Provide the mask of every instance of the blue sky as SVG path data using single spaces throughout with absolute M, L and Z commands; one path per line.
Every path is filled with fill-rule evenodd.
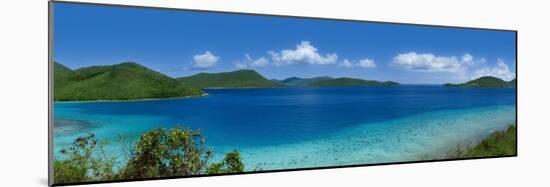
M 240 69 L 253 69 L 270 79 L 281 79 L 294 76 L 303 77 L 327 76 L 338 77 L 350 77 L 374 80 L 388 80 L 412 84 L 436 84 L 450 82 L 460 82 L 487 75 L 495 76 L 509 80 L 515 78 L 515 33 L 511 32 L 467 29 L 340 21 L 231 14 L 117 7 L 56 3 L 54 18 L 54 60 L 74 69 L 94 65 L 107 65 L 130 61 L 136 62 L 173 77 L 186 76 L 202 72 L 222 72 Z

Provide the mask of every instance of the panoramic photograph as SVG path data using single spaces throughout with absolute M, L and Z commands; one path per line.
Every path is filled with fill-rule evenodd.
M 53 6 L 51 67 L 52 75 L 52 162 L 54 184 L 69 184 L 229 174 L 299 169 L 512 156 L 517 155 L 516 32 L 509 31 L 290 17 L 81 4 L 55 2 Z

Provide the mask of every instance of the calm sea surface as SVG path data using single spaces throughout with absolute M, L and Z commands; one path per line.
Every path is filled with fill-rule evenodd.
M 54 150 L 58 152 L 62 148 L 68 146 L 77 137 L 89 132 L 96 134 L 98 139 L 110 141 L 106 149 L 114 155 L 123 147 L 131 144 L 144 132 L 153 128 L 183 126 L 195 129 L 200 128 L 206 137 L 208 146 L 213 148 L 218 158 L 223 156 L 223 152 L 233 149 L 240 149 L 248 171 L 257 167 L 264 169 L 281 169 L 299 167 L 310 167 L 414 160 L 430 154 L 437 154 L 437 150 L 442 150 L 450 145 L 485 135 L 495 130 L 503 129 L 515 121 L 515 89 L 501 88 L 488 89 L 480 88 L 450 88 L 438 86 L 399 86 L 395 87 L 317 87 L 250 89 L 207 89 L 208 96 L 191 98 L 144 101 L 116 102 L 108 102 L 54 103 Z

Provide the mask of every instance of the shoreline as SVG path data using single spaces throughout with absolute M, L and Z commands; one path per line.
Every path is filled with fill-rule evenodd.
M 446 87 L 446 86 L 434 84 L 399 84 L 401 85 L 383 86 L 288 86 L 266 87 L 206 87 L 201 89 L 208 90 L 219 90 L 226 89 L 230 90 L 235 89 L 275 89 L 298 88 L 316 88 L 339 87 L 390 87 L 413 86 L 423 86 Z M 81 103 L 104 102 L 131 102 L 148 101 L 171 100 L 190 98 L 200 97 L 204 97 L 210 95 L 206 92 L 202 94 L 195 96 L 180 96 L 176 97 L 156 98 L 151 98 L 129 99 L 114 99 L 110 100 L 104 99 L 93 100 L 73 101 L 59 101 L 53 100 L 54 103 Z M 487 89 L 484 87 L 481 88 L 477 87 L 470 87 L 452 86 L 455 87 L 462 88 L 466 88 Z M 512 89 L 508 87 L 497 88 L 499 87 L 493 88 L 488 86 L 488 89 Z
M 447 146 L 438 148 L 423 154 L 418 155 L 418 158 L 412 160 L 430 161 L 433 160 L 446 160 L 450 159 L 452 160 L 462 158 L 477 158 L 475 157 L 464 157 L 452 158 L 449 154 L 458 149 L 463 151 L 468 149 L 474 147 L 480 143 L 490 138 L 492 134 L 500 132 L 504 132 L 511 127 L 517 128 L 517 124 L 505 123 L 509 125 L 504 125 L 501 127 L 494 129 L 487 133 L 475 135 L 473 135 L 468 138 L 463 139 L 455 142 L 447 142 Z
M 168 100 L 187 99 L 192 98 L 205 97 L 210 95 L 207 93 L 203 93 L 203 94 L 195 96 L 181 96 L 177 97 L 157 98 L 150 98 L 134 99 L 120 100 L 122 99 L 104 100 L 94 100 L 74 101 L 53 101 L 55 105 L 55 103 L 85 103 L 104 102 L 131 102 L 150 101 Z

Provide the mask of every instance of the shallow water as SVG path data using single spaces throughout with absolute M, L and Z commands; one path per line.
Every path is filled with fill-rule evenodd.
M 265 169 L 280 169 L 365 164 L 400 162 L 409 161 L 415 161 L 423 159 L 442 159 L 451 148 L 460 145 L 475 143 L 492 132 L 505 129 L 515 123 L 515 106 L 498 106 L 496 107 L 486 107 L 471 109 L 452 110 L 429 113 L 377 123 L 367 123 L 336 132 L 326 137 L 313 140 L 290 144 L 250 148 L 245 148 L 241 150 L 242 155 L 248 165 Z M 231 148 L 225 147 L 225 151 Z
M 106 148 L 110 155 L 121 155 L 120 148 L 131 144 L 144 132 L 152 128 L 182 126 L 201 129 L 207 138 L 207 144 L 215 150 L 216 159 L 221 159 L 223 153 L 236 148 L 241 152 L 247 171 L 258 167 L 265 169 L 280 169 L 389 162 L 416 160 L 421 158 L 441 156 L 449 147 L 468 141 L 474 141 L 496 130 L 504 129 L 510 124 L 515 122 L 515 89 L 449 88 L 437 86 L 399 86 L 395 87 L 342 87 L 317 88 L 311 87 L 297 88 L 247 89 L 218 89 L 206 90 L 210 96 L 192 98 L 145 101 L 113 102 L 56 103 L 54 107 L 55 128 L 71 129 L 66 124 L 59 126 L 58 121 L 80 121 L 79 125 L 88 124 L 90 128 L 80 127 L 71 133 L 66 131 L 54 135 L 54 149 L 57 153 L 60 149 L 69 145 L 77 137 L 89 132 L 96 134 L 97 138 L 111 142 Z

